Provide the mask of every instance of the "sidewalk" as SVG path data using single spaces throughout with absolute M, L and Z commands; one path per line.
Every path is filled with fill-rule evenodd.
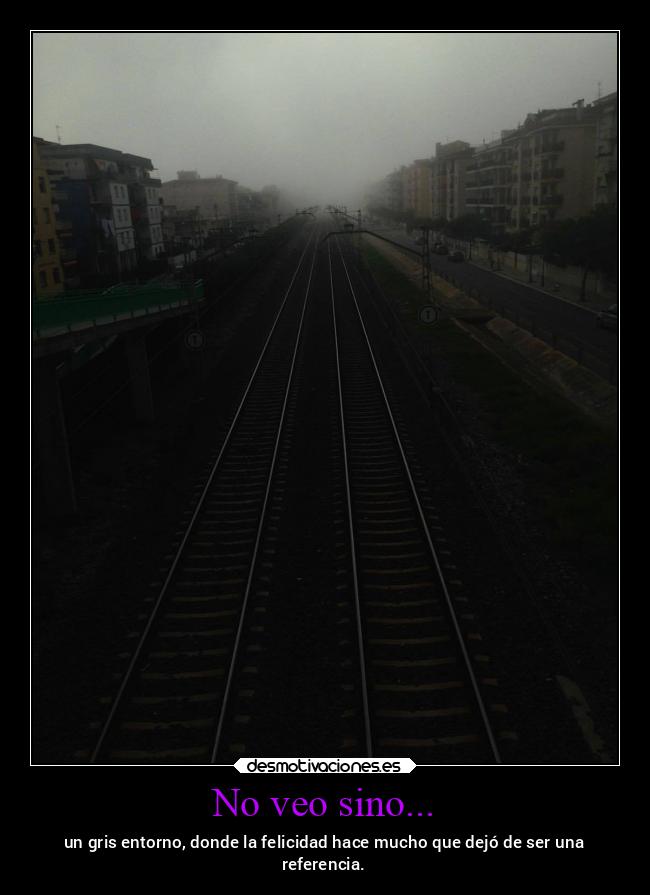
M 530 287 L 554 297 L 576 305 L 582 308 L 598 312 L 614 303 L 610 296 L 599 296 L 589 292 L 585 301 L 580 301 L 580 289 L 561 283 L 558 288 L 554 288 L 554 284 L 546 276 L 544 286 L 541 286 L 539 273 L 533 273 L 533 283 L 529 282 L 527 269 L 516 271 L 509 267 L 505 268 L 490 267 L 490 263 L 486 259 L 473 257 L 469 263 L 486 270 L 490 270 L 495 274 Z M 522 256 L 522 264 L 525 262 Z

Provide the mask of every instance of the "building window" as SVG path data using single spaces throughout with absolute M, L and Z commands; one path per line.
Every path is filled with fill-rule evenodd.
M 45 178 L 41 176 L 39 176 L 38 181 L 39 187 L 39 191 L 42 193 L 46 193 L 46 189 Z
M 53 270 L 53 274 L 54 282 L 58 285 L 61 281 L 60 273 L 59 269 L 55 267 Z
M 41 256 L 42 254 L 41 240 L 36 240 L 35 243 L 36 256 Z
M 49 253 L 51 254 L 55 254 L 56 252 L 55 240 L 53 239 L 48 239 L 48 245 Z
M 50 210 L 47 208 L 43 208 L 44 223 L 49 225 L 50 221 Z
M 39 280 L 40 286 L 45 287 L 47 286 L 47 276 L 46 271 L 40 271 L 39 274 Z

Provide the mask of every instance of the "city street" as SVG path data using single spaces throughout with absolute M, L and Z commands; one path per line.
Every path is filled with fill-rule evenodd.
M 550 342 L 552 333 L 560 340 L 569 340 L 572 345 L 558 344 L 559 348 L 575 357 L 580 348 L 592 356 L 604 369 L 617 363 L 618 351 L 618 335 L 615 331 L 603 329 L 597 325 L 597 317 L 594 311 L 553 296 L 537 288 L 518 283 L 501 274 L 484 269 L 468 261 L 457 263 L 449 262 L 448 257 L 431 252 L 431 269 L 433 274 L 452 276 L 463 291 L 479 290 L 481 303 L 497 309 L 500 314 L 524 325 L 534 320 L 536 328 L 536 335 Z M 384 230 L 377 228 L 378 233 L 413 250 L 420 250 L 415 241 L 400 229 Z M 416 255 L 408 254 L 415 259 Z

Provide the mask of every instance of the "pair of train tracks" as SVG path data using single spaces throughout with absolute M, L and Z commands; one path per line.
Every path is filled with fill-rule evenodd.
M 312 241 L 307 241 L 257 362 L 191 515 L 180 536 L 171 564 L 124 674 L 92 754 L 90 762 L 215 762 L 218 752 L 248 605 L 253 589 L 274 472 L 315 259 L 314 248 L 309 269 L 304 263 Z M 287 361 L 287 346 L 294 345 Z
M 298 395 L 307 388 L 305 322 L 310 314 L 320 313 L 319 326 L 329 317 L 328 330 L 312 328 L 331 365 L 326 382 L 338 410 L 329 428 L 333 477 L 341 486 L 331 497 L 334 534 L 332 600 L 324 612 L 344 614 L 341 620 L 353 632 L 338 642 L 342 686 L 350 702 L 348 710 L 332 715 L 340 754 L 407 755 L 420 763 L 491 763 L 500 761 L 493 725 L 471 649 L 473 632 L 464 633 L 451 593 L 455 581 L 446 574 L 442 531 L 397 408 L 392 408 L 340 245 L 319 244 L 319 230 L 314 228 L 298 262 L 271 329 L 222 444 L 179 537 L 167 574 L 130 656 L 90 759 L 91 763 L 214 763 L 248 754 L 272 754 L 250 718 L 264 707 L 250 701 L 264 667 L 268 619 L 284 592 L 273 580 L 273 569 L 283 562 L 275 545 L 282 540 L 282 518 L 292 514 L 286 479 L 300 489 L 301 468 L 291 457 L 292 434 L 300 424 Z M 328 281 L 329 315 L 323 305 L 312 309 L 316 265 Z M 299 722 L 294 731 L 295 752 L 302 753 Z M 323 679 L 319 686 L 321 701 L 333 684 Z M 323 640 L 319 649 L 328 653 L 333 646 Z M 270 672 L 265 686 L 278 689 Z M 237 730 L 248 730 L 245 743 Z

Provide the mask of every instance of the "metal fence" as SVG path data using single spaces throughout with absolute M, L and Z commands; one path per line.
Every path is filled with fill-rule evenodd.
M 613 385 L 617 384 L 618 372 L 617 363 L 599 356 L 588 346 L 578 340 L 560 333 L 542 324 L 534 317 L 507 306 L 480 292 L 477 288 L 461 286 L 453 274 L 443 271 L 435 274 L 478 301 L 484 306 L 529 332 L 535 337 L 543 341 L 603 378 Z
M 204 287 L 202 279 L 191 283 L 183 284 L 174 283 L 170 284 L 156 283 L 149 286 L 122 284 L 103 290 L 68 293 L 54 298 L 38 300 L 32 304 L 32 331 L 38 336 L 49 330 L 63 328 L 69 330 L 75 325 L 84 324 L 95 325 L 148 314 L 193 303 L 204 297 Z

